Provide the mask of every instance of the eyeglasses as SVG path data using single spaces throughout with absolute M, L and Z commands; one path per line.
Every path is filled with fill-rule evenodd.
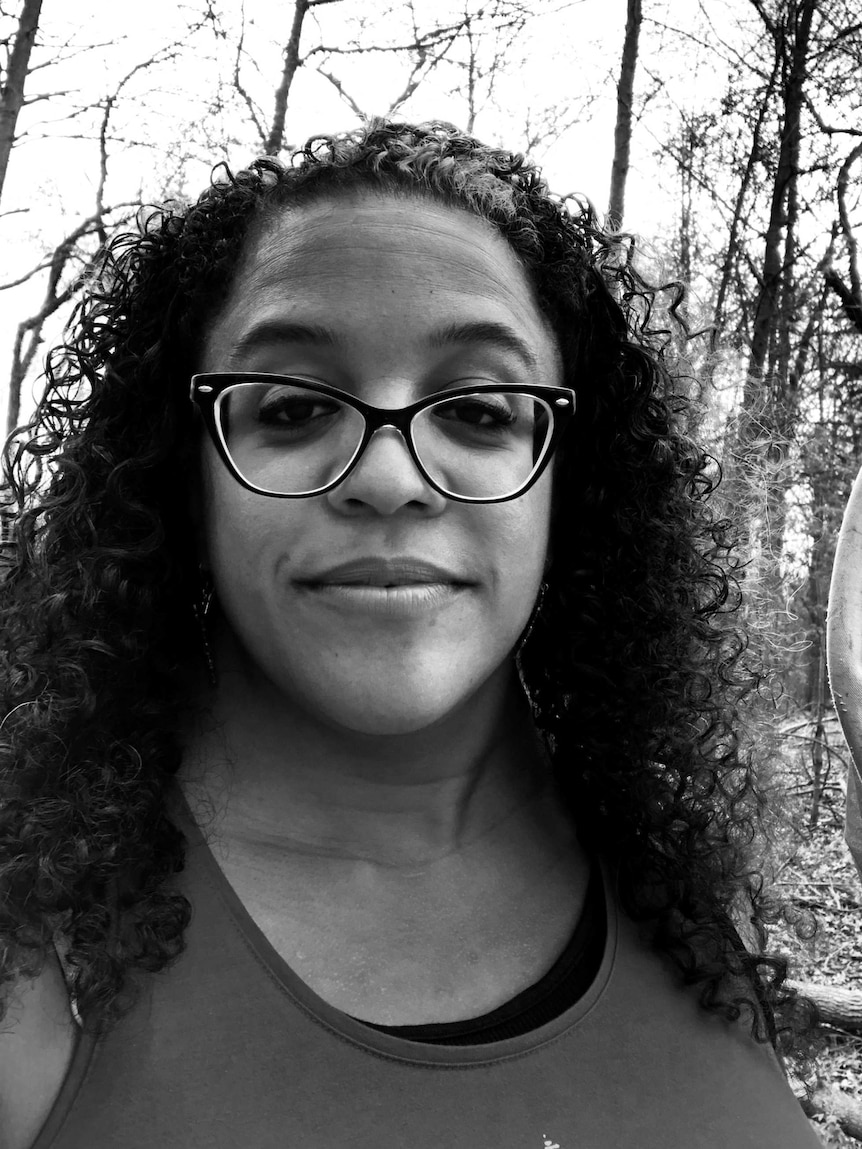
M 378 408 L 332 386 L 300 377 L 252 373 L 204 373 L 191 377 L 190 399 L 197 406 L 221 458 L 237 481 L 253 492 L 277 498 L 305 498 L 325 493 L 341 483 L 356 465 L 378 428 L 393 427 L 400 433 L 424 481 L 447 498 L 464 503 L 491 503 L 512 500 L 527 491 L 540 477 L 573 414 L 576 396 L 572 389 L 547 386 L 513 386 L 479 383 L 435 393 L 405 408 Z

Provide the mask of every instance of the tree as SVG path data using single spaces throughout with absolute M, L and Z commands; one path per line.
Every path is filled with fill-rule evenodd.
M 45 258 L 22 275 L 0 285 L 0 291 L 9 290 L 45 274 L 44 293 L 37 309 L 18 323 L 14 338 L 8 390 L 6 426 L 7 435 L 17 426 L 20 414 L 22 384 L 38 353 L 46 321 L 71 300 L 94 266 L 110 232 L 127 223 L 141 205 L 140 197 L 111 204 L 106 203 L 111 147 L 111 121 L 127 87 L 134 78 L 152 68 L 175 59 L 180 45 L 172 43 L 159 50 L 156 54 L 135 64 L 100 102 L 97 135 L 98 159 L 92 209 L 50 249 Z
M 768 364 L 773 376 L 789 384 L 790 352 L 790 331 L 795 311 L 795 278 L 799 221 L 799 186 L 802 127 L 801 122 L 811 42 L 812 23 L 819 0 L 790 0 L 777 18 L 766 11 L 763 0 L 752 0 L 774 44 L 782 75 L 780 88 L 781 116 L 779 156 L 772 187 L 770 216 L 765 238 L 764 253 L 754 316 L 748 374 L 751 390 L 759 388 Z M 750 410 L 753 397 L 749 394 L 743 401 L 744 410 Z M 784 423 L 793 417 L 789 409 L 782 415 Z
M 627 0 L 627 18 L 619 79 L 617 87 L 617 116 L 614 137 L 614 153 L 609 200 L 608 217 L 613 226 L 620 227 L 623 221 L 626 180 L 628 175 L 630 154 L 634 84 L 638 53 L 639 38 L 642 21 L 641 0 Z
M 858 242 L 856 238 L 848 201 L 849 197 L 850 174 L 854 165 L 862 159 L 862 141 L 854 146 L 841 165 L 838 176 L 836 190 L 837 207 L 840 230 L 846 246 L 849 284 L 840 274 L 830 258 L 824 269 L 824 277 L 827 284 L 840 301 L 846 316 L 858 333 L 862 334 L 862 271 L 860 267 Z M 851 129 L 854 133 L 862 135 L 862 129 Z
M 294 0 L 294 5 L 291 25 L 283 51 L 283 66 L 280 78 L 275 90 L 274 108 L 268 128 L 264 126 L 264 121 L 259 108 L 254 103 L 241 79 L 244 38 L 244 21 L 237 47 L 234 81 L 236 89 L 245 102 L 266 154 L 277 155 L 284 148 L 286 115 L 290 92 L 297 69 L 301 65 L 300 46 L 305 18 L 312 8 L 340 2 L 337 0 Z
M 453 86 L 461 89 L 467 106 L 466 128 L 473 130 L 483 85 L 489 96 L 507 53 L 530 17 L 530 10 L 518 0 L 465 1 L 457 14 L 433 8 L 434 20 L 426 22 L 430 6 L 418 0 L 401 0 L 386 7 L 374 19 L 349 17 L 341 23 L 339 40 L 327 39 L 328 28 L 321 24 L 315 30 L 317 43 L 306 36 L 307 16 L 327 15 L 316 10 L 347 3 L 343 0 L 294 0 L 291 28 L 281 49 L 282 68 L 274 89 L 274 106 L 271 118 L 264 112 L 260 70 L 247 44 L 245 19 L 239 21 L 232 83 L 263 152 L 276 156 L 288 146 L 287 117 L 292 90 L 298 75 L 312 75 L 326 81 L 355 116 L 363 118 L 374 111 L 389 117 L 401 109 L 442 65 L 446 65 L 458 76 Z M 369 60 L 398 60 L 403 67 L 402 78 L 395 84 L 383 107 L 372 108 L 351 92 L 350 82 L 344 78 L 344 66 L 362 58 Z
M 38 30 L 42 0 L 24 0 L 13 41 L 11 50 L 8 54 L 6 65 L 0 72 L 0 145 L 0 198 L 2 193 L 10 157 L 15 140 L 18 118 L 24 103 L 24 92 L 31 53 Z
M 276 154 L 287 149 L 293 110 L 334 96 L 357 117 L 376 111 L 392 115 L 414 100 L 418 91 L 435 75 L 457 95 L 470 127 L 489 101 L 531 13 L 521 0 L 467 0 L 441 5 L 424 0 L 394 1 L 371 13 L 357 0 L 295 0 L 289 7 L 280 45 L 271 41 L 272 20 L 254 20 L 253 0 L 242 7 L 207 2 L 178 14 L 179 32 L 168 44 L 144 48 L 102 29 L 106 42 L 98 50 L 105 69 L 83 69 L 54 85 L 56 92 L 38 97 L 47 113 L 40 127 L 30 106 L 24 137 L 33 151 L 50 138 L 78 142 L 75 207 L 65 202 L 70 189 L 63 187 L 62 232 L 34 237 L 43 251 L 27 268 L 8 272 L 0 287 L 8 296 L 29 289 L 27 309 L 14 334 L 7 420 L 9 427 L 20 417 L 22 384 L 36 367 L 44 334 L 56 331 L 57 320 L 88 271 L 99 244 L 143 203 L 184 195 L 190 170 L 198 187 L 215 159 L 231 160 L 236 151 Z M 49 21 L 37 66 L 49 70 L 55 60 L 89 50 L 82 29 L 61 29 Z M 391 76 L 391 87 L 383 107 L 364 104 L 351 93 L 363 75 Z M 207 62 L 205 83 L 188 88 L 189 100 L 178 100 L 177 85 L 193 73 L 192 62 Z M 535 126 L 548 139 L 572 120 L 568 114 Z M 93 91 L 89 80 L 102 72 L 113 78 L 106 92 Z M 130 156 L 141 153 L 137 183 L 130 176 Z M 21 213 L 40 207 L 40 195 L 16 208 Z M 88 181 L 93 191 L 88 204 L 80 196 Z M 177 120 L 166 119 L 168 107 Z

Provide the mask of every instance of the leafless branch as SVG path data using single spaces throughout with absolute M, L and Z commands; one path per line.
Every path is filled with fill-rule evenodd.
M 627 18 L 619 79 L 617 85 L 617 114 L 614 138 L 614 151 L 609 199 L 608 216 L 611 226 L 621 227 L 623 220 L 625 189 L 629 167 L 634 81 L 638 56 L 639 33 L 642 21 L 641 0 L 627 0 Z
M 417 50 L 420 46 L 427 50 L 458 35 L 464 29 L 464 20 L 457 23 L 425 33 L 419 41 L 383 45 L 379 44 L 344 46 L 316 45 L 308 50 L 303 57 L 303 64 L 316 55 L 339 56 L 362 55 L 373 53 L 388 54 L 400 54 Z
M 277 155 L 282 149 L 284 142 L 287 105 L 289 93 L 296 71 L 300 65 L 299 49 L 301 40 L 303 20 L 310 6 L 311 0 L 295 0 L 294 15 L 288 40 L 284 50 L 284 64 L 281 79 L 275 93 L 275 104 L 269 133 L 265 142 L 265 150 L 268 155 Z
M 29 59 L 38 29 L 42 0 L 24 0 L 0 93 L 0 195 L 2 190 L 14 141 L 18 117 L 24 100 L 24 88 L 29 69 Z
M 417 57 L 413 67 L 403 90 L 392 102 L 386 112 L 389 117 L 413 95 L 420 84 L 442 61 L 455 42 L 456 38 L 454 34 L 448 41 L 444 42 L 439 52 L 431 54 L 425 45 L 419 41 L 416 47 Z
M 41 70 L 61 64 L 92 51 L 101 50 L 107 48 L 114 48 L 119 43 L 125 42 L 129 37 L 121 36 L 115 40 L 79 45 L 72 45 L 69 41 L 55 48 L 48 59 L 38 61 L 30 66 L 28 73 L 32 74 Z M 64 49 L 69 49 L 68 53 L 64 53 Z
M 862 270 L 859 263 L 859 247 L 847 205 L 847 194 L 852 166 L 862 155 L 862 142 L 854 147 L 841 165 L 837 183 L 837 197 L 840 226 L 848 251 L 850 286 L 846 284 L 841 276 L 830 262 L 824 269 L 824 281 L 840 301 L 845 314 L 858 332 L 862 333 Z
M 82 268 L 61 288 L 61 280 L 71 260 L 83 257 L 77 245 L 90 235 L 102 236 L 104 229 L 104 219 L 106 215 L 138 208 L 138 201 L 127 201 L 93 213 L 79 223 L 58 245 L 41 268 L 50 270 L 42 305 L 36 313 L 18 324 L 13 346 L 12 367 L 10 378 L 7 426 L 10 431 L 18 424 L 21 386 L 41 344 L 41 332 L 46 320 L 71 299 L 94 265 L 98 252 L 84 257 Z M 117 225 L 128 221 L 132 212 L 115 219 Z
M 777 32 L 776 25 L 774 20 L 765 9 L 762 0 L 749 0 L 749 2 L 755 10 L 769 33 L 774 38 Z
M 257 133 L 262 145 L 266 144 L 267 134 L 266 129 L 263 123 L 262 114 L 248 93 L 241 80 L 241 63 L 244 51 L 245 23 L 245 7 L 243 2 L 241 11 L 240 30 L 234 65 L 233 80 L 234 87 L 246 105 L 250 119 Z
M 71 94 L 71 90 L 60 90 L 56 91 L 34 94 L 27 94 L 24 99 L 22 106 L 31 107 L 37 103 L 67 96 Z
M 823 119 L 810 97 L 806 94 L 805 101 L 805 105 L 820 130 L 825 134 L 830 136 L 835 135 L 843 135 L 858 136 L 862 137 L 862 127 L 853 127 L 849 126 L 839 127 L 828 125 Z
M 847 194 L 851 168 L 862 155 L 862 142 L 853 148 L 841 166 L 837 182 L 837 195 L 840 223 L 849 254 L 849 266 L 852 290 L 862 307 L 862 277 L 859 266 L 858 245 L 850 219 L 847 203 Z
M 52 258 L 49 257 L 15 280 L 0 284 L 0 291 L 8 290 L 19 286 L 27 282 L 40 272 L 51 266 Z M 12 212 L 4 214 L 15 214 Z M 28 209 L 19 209 L 23 211 Z
M 525 113 L 523 134 L 525 150 L 529 153 L 537 152 L 541 148 L 561 138 L 569 129 L 582 120 L 584 113 L 596 100 L 596 95 L 588 95 L 582 99 L 577 110 L 573 111 L 569 108 L 562 109 L 557 105 L 550 106 L 537 113 L 529 109 Z
M 351 109 L 357 117 L 363 118 L 365 114 L 363 110 L 355 100 L 345 89 L 341 81 L 335 75 L 325 70 L 322 66 L 315 69 L 322 77 L 332 84 L 340 96 Z
M 765 76 L 757 67 L 756 62 L 744 54 L 721 36 L 712 19 L 706 4 L 701 0 L 699 8 L 709 30 L 709 35 L 705 37 L 700 36 L 691 31 L 662 21 L 653 16 L 645 16 L 643 21 L 654 27 L 669 32 L 683 40 L 690 42 L 712 54 L 716 54 L 727 64 L 744 65 L 745 68 L 761 78 Z M 723 53 L 717 51 L 717 45 L 724 49 Z
M 822 47 L 812 53 L 812 62 L 817 62 L 823 57 L 834 51 L 837 45 L 848 39 L 858 37 L 858 33 L 862 30 L 862 22 L 858 22 L 835 30 L 835 34 L 832 40 L 824 43 Z

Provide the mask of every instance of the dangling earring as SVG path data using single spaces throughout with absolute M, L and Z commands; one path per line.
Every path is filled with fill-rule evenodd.
M 534 627 L 542 608 L 549 585 L 543 580 L 540 586 L 536 601 L 527 624 L 516 648 L 514 661 L 519 680 L 525 696 L 529 704 L 534 721 L 538 721 L 539 715 L 539 709 L 528 687 L 521 662 L 521 654 L 532 634 Z
M 208 632 L 207 619 L 214 597 L 214 587 L 210 573 L 200 566 L 199 571 L 200 580 L 199 597 L 193 604 L 193 610 L 200 631 L 204 658 L 207 667 L 208 677 L 211 686 L 217 686 L 217 676 Z

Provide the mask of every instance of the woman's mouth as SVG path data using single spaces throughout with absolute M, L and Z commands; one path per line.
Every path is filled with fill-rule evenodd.
M 430 562 L 412 557 L 394 558 L 362 557 L 315 572 L 310 576 L 295 580 L 296 585 L 319 601 L 337 608 L 374 613 L 392 617 L 410 617 L 440 608 L 450 603 L 475 585 L 457 574 Z

